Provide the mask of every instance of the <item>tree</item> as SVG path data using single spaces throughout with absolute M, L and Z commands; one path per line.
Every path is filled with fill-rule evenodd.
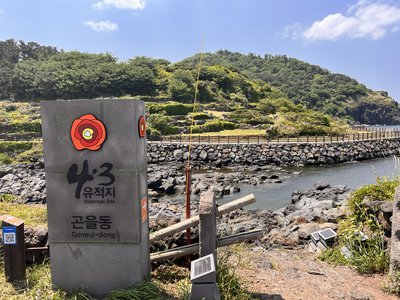
M 168 87 L 169 95 L 172 100 L 185 102 L 189 103 L 193 102 L 195 89 L 194 84 L 194 79 L 190 71 L 178 69 L 178 70 L 174 71 L 170 79 L 169 84 L 169 89 Z

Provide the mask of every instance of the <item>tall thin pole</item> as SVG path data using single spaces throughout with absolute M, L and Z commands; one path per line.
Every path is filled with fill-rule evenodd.
M 191 215 L 191 166 L 190 162 L 191 156 L 191 150 L 192 138 L 194 122 L 194 114 L 196 110 L 197 98 L 198 98 L 199 84 L 201 70 L 203 54 L 204 50 L 204 44 L 205 38 L 203 37 L 202 43 L 202 47 L 199 59 L 199 63 L 198 65 L 196 82 L 195 87 L 195 93 L 194 97 L 193 106 L 192 120 L 189 132 L 188 156 L 187 164 L 185 169 L 186 183 L 186 199 L 185 203 L 186 207 L 186 219 L 190 219 Z M 191 231 L 189 227 L 186 231 L 186 240 L 187 244 L 191 244 Z
M 189 219 L 191 216 L 191 170 L 191 166 L 188 164 L 185 169 L 186 185 L 186 200 L 185 205 L 186 203 L 186 219 Z M 187 244 L 191 244 L 191 231 L 190 227 L 186 229 L 186 242 Z

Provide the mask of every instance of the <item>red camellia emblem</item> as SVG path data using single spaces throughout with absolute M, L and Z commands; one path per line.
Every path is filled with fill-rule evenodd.
M 140 138 L 144 138 L 146 133 L 146 124 L 144 116 L 141 116 L 139 119 L 139 125 L 138 123 L 139 132 L 139 136 Z
M 102 145 L 106 138 L 106 130 L 104 124 L 93 115 L 91 114 L 86 114 L 75 120 L 74 121 L 71 128 L 71 136 L 72 142 L 74 146 L 78 151 L 86 149 L 96 151 L 100 149 Z

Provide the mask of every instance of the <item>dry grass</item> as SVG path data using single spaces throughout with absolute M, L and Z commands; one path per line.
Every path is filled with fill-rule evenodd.
M 31 227 L 41 227 L 47 225 L 47 210 L 45 205 L 41 205 L 37 204 L 33 205 L 17 204 L 2 202 L 0 202 L 0 215 L 11 215 L 15 217 L 19 218 L 25 221 L 25 225 Z
M 219 118 L 222 119 L 225 117 L 223 116 L 229 114 L 229 112 L 217 111 L 207 110 L 204 112 L 206 112 L 211 115 L 215 118 Z
M 192 135 L 194 136 L 239 136 L 258 135 L 265 135 L 265 130 L 261 129 L 235 129 L 231 130 L 226 130 L 218 132 L 211 132 L 196 134 L 198 133 Z

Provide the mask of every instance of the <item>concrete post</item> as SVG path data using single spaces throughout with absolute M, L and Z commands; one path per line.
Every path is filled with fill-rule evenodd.
M 392 228 L 391 239 L 390 265 L 390 275 L 394 280 L 396 275 L 397 276 L 400 271 L 400 186 L 396 188 L 394 200 L 393 205 Z
M 102 298 L 111 290 L 126 288 L 149 277 L 150 273 L 148 223 L 147 180 L 146 129 L 144 103 L 139 100 L 100 100 L 41 101 L 41 105 L 46 181 L 51 270 L 53 285 L 68 290 L 84 288 L 95 297 Z
M 201 277 L 194 280 L 192 278 L 192 283 L 191 300 L 198 300 L 203 299 L 216 300 L 220 300 L 220 294 L 216 282 L 217 260 L 217 250 L 216 218 L 217 214 L 215 199 L 213 192 L 209 191 L 201 194 L 200 199 L 199 210 L 200 224 L 199 229 L 200 233 L 199 236 L 200 240 L 199 247 L 200 257 L 206 259 L 206 256 L 212 254 L 214 259 L 215 271 L 208 273 Z
M 200 197 L 199 210 L 200 225 L 199 229 L 200 251 L 200 257 L 203 257 L 213 253 L 215 260 L 215 266 L 217 266 L 217 247 L 216 212 L 216 205 L 213 191 L 208 191 L 202 193 Z

